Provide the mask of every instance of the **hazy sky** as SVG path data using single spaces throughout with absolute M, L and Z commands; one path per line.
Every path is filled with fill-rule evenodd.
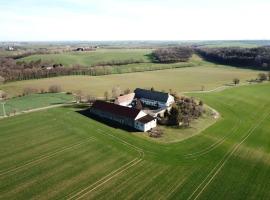
M 23 40 L 29 41 L 76 40 L 198 40 L 239 39 L 270 39 L 270 0 L 0 0 L 0 41 Z

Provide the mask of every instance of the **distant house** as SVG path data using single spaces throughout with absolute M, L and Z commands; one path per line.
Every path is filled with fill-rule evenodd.
M 156 119 L 153 117 L 140 110 L 119 105 L 102 101 L 96 101 L 92 106 L 89 111 L 94 115 L 120 124 L 126 126 L 145 132 L 148 131 L 157 126 Z
M 170 107 L 175 101 L 174 102 L 174 97 L 168 93 L 155 91 L 147 90 L 138 88 L 134 90 L 135 96 L 135 98 L 140 99 L 143 104 L 160 108 L 165 107 Z
M 14 51 L 14 47 L 10 46 L 8 46 L 7 50 L 10 51 Z
M 135 96 L 135 93 L 132 93 L 124 95 L 117 97 L 119 98 L 116 98 L 114 103 L 122 106 L 130 106 L 130 105 L 132 102 Z

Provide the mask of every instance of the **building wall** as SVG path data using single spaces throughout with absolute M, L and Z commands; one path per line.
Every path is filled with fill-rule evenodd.
M 132 119 L 127 118 L 120 116 L 118 116 L 108 112 L 104 112 L 96 109 L 93 109 L 93 108 L 89 111 L 95 115 L 99 116 L 100 117 L 114 121 L 127 126 L 134 127 L 134 120 Z
M 156 119 L 152 120 L 152 121 L 145 124 L 138 121 L 135 122 L 134 127 L 136 129 L 141 131 L 146 132 L 152 129 L 153 127 L 154 129 L 157 125 Z
M 169 97 L 166 103 L 166 106 L 171 106 L 175 101 L 173 96 L 171 95 L 169 95 Z

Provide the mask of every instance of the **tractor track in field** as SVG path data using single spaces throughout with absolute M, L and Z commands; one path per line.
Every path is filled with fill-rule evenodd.
M 254 131 L 255 130 L 260 126 L 262 122 L 264 122 L 266 118 L 270 116 L 270 113 L 266 113 L 263 117 L 258 120 L 255 126 L 252 126 L 248 129 L 247 134 L 242 137 L 241 141 L 233 146 L 223 157 L 217 164 L 209 173 L 205 178 L 198 186 L 188 198 L 188 200 L 193 199 L 195 200 L 199 198 L 199 197 L 203 192 L 210 184 L 213 180 L 218 174 L 222 169 L 228 161 L 239 148 L 249 137 Z
M 242 123 L 242 121 L 243 120 L 239 119 L 232 129 L 229 132 L 229 134 L 227 134 L 219 140 L 211 145 L 199 151 L 192 153 L 186 154 L 183 156 L 187 159 L 192 159 L 197 158 L 201 156 L 205 155 L 210 152 L 217 148 L 225 142 L 230 136 L 235 134 L 239 129 L 240 128 L 236 126 Z
M 47 154 L 43 155 L 36 159 L 26 162 L 26 163 L 16 167 L 12 167 L 8 169 L 1 171 L 0 172 L 0 177 L 4 176 L 13 172 L 17 173 L 16 172 L 21 170 L 28 166 L 32 166 L 39 163 L 40 162 L 53 157 L 60 153 L 61 153 L 74 148 L 83 144 L 87 143 L 87 142 L 95 140 L 94 136 L 89 138 L 88 137 L 85 141 L 81 142 L 71 145 L 64 147 L 52 153 Z
M 144 150 L 134 145 L 129 143 L 124 140 L 119 138 L 114 135 L 107 133 L 100 129 L 98 129 L 98 132 L 106 136 L 109 136 L 113 138 L 122 144 L 123 144 L 133 149 L 138 152 L 139 156 L 139 157 L 134 159 L 131 161 L 123 165 L 117 169 L 106 175 L 100 179 L 90 185 L 79 191 L 74 194 L 71 193 L 66 199 L 69 200 L 76 199 L 80 199 L 84 197 L 102 186 L 114 178 L 118 176 L 129 169 L 130 168 L 137 165 L 138 164 L 142 161 L 145 155 Z

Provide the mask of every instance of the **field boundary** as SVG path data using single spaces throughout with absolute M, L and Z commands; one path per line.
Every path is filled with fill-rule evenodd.
M 53 105 L 42 107 L 32 109 L 19 112 L 18 112 L 15 114 L 7 116 L 0 116 L 0 120 L 3 119 L 4 119 L 17 116 L 18 115 L 20 115 L 34 112 L 41 111 L 53 108 L 61 107 L 65 106 L 74 105 L 71 103 L 65 103 L 61 104 Z

